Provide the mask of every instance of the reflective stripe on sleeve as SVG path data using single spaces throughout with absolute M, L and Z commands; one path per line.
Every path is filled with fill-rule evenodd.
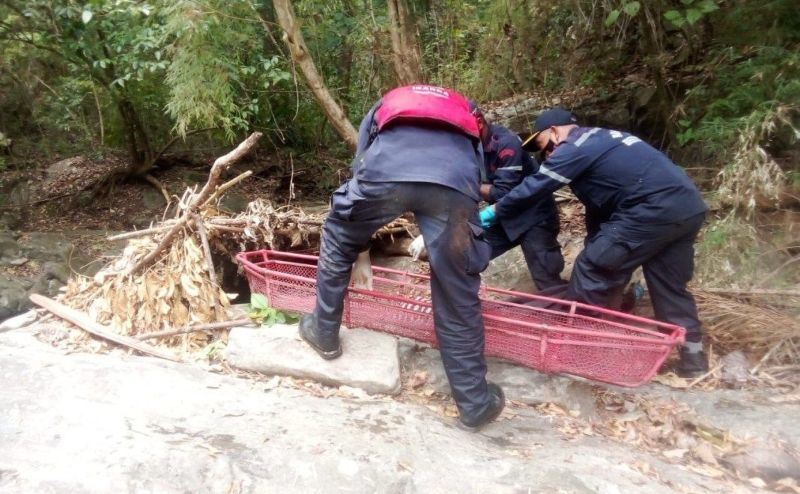
M 575 145 L 576 147 L 580 147 L 589 137 L 600 130 L 600 128 L 592 128 L 592 129 L 583 134 L 575 141 Z
M 571 180 L 549 169 L 542 164 L 539 168 L 539 172 L 552 179 L 565 184 L 570 184 Z

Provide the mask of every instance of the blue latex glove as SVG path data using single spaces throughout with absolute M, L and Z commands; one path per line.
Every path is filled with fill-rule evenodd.
M 496 215 L 494 205 L 489 206 L 481 210 L 479 214 L 480 224 L 484 229 L 491 227 L 496 221 Z

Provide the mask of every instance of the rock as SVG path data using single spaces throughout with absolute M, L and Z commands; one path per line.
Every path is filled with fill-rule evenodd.
M 84 166 L 87 161 L 83 156 L 76 156 L 70 158 L 64 159 L 50 165 L 46 169 L 48 179 L 51 179 Z
M 487 285 L 495 287 L 527 293 L 536 293 L 537 290 L 528 270 L 521 248 L 514 248 L 491 261 L 488 267 L 482 274 L 482 282 Z
M 740 387 L 749 381 L 751 376 L 749 372 L 750 366 L 746 356 L 741 351 L 737 350 L 726 355 L 721 359 L 722 367 L 722 373 L 721 377 L 722 381 L 729 385 L 736 387 Z
M 26 286 L 26 281 L 18 278 L 0 275 L 0 321 L 18 314 L 30 305 L 28 298 L 28 290 L 29 286 Z
M 37 318 L 37 314 L 35 310 L 31 310 L 15 317 L 12 317 L 1 322 L 0 325 L 0 332 L 14 329 L 18 329 L 33 323 Z
M 576 411 L 584 418 L 593 418 L 597 412 L 596 404 L 592 384 L 565 376 L 544 374 L 497 359 L 489 358 L 487 379 L 500 385 L 503 389 L 508 399 L 528 404 L 553 403 L 560 405 L 567 409 Z M 427 382 L 435 391 L 449 394 L 450 390 L 438 349 L 423 348 L 410 357 L 409 372 L 426 372 Z
M 615 440 L 579 435 L 566 440 L 555 421 L 533 410 L 509 406 L 509 412 L 477 434 L 466 433 L 455 426 L 453 418 L 423 404 L 386 398 L 320 397 L 280 382 L 271 384 L 207 371 L 202 368 L 144 357 L 79 353 L 65 354 L 35 340 L 33 328 L 0 333 L 0 401 L 3 405 L 3 418 L 0 422 L 0 491 L 50 493 L 242 493 L 276 492 L 299 493 L 388 493 L 444 492 L 505 494 L 535 492 L 585 494 L 703 492 L 733 492 L 731 481 L 707 478 Z M 648 471 L 636 465 L 652 465 Z
M 143 188 L 140 199 L 142 209 L 147 210 L 162 210 L 166 206 L 166 202 L 161 192 L 154 187 Z
M 800 460 L 796 451 L 788 451 L 780 444 L 759 441 L 749 445 L 743 453 L 728 457 L 722 461 L 748 478 L 757 477 L 770 483 L 785 478 L 800 480 Z
M 243 212 L 247 209 L 249 202 L 248 198 L 234 190 L 230 190 L 221 198 L 220 205 L 222 209 L 231 213 L 236 214 Z
M 226 353 L 227 362 L 233 367 L 273 375 L 280 375 L 311 379 L 333 386 L 344 385 L 363 389 L 369 393 L 395 394 L 400 390 L 400 371 L 397 340 L 391 336 L 372 331 L 357 329 L 340 331 L 344 355 L 334 360 L 325 360 L 298 337 L 296 325 L 277 324 L 271 327 L 251 328 L 235 328 L 230 332 Z
M 30 186 L 28 181 L 19 179 L 12 182 L 5 187 L 0 188 L 0 220 L 0 230 L 15 230 L 21 227 L 27 217 L 28 207 L 30 200 Z

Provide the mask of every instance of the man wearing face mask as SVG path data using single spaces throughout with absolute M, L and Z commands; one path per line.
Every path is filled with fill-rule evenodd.
M 579 127 L 574 115 L 560 107 L 543 112 L 536 120 L 532 136 L 525 142 L 541 152 L 544 160 L 537 173 L 528 177 L 494 205 L 480 212 L 484 228 L 542 200 L 562 186 L 568 185 L 585 207 L 587 232 L 584 249 L 576 259 L 567 290 L 568 299 L 603 307 L 608 306 L 610 296 L 628 281 L 636 268 L 642 266 L 657 319 L 684 327 L 688 331 L 678 370 L 683 377 L 697 377 L 708 371 L 708 364 L 703 349 L 701 328 L 694 299 L 686 287 L 693 274 L 694 242 L 704 220 L 707 209 L 700 193 L 689 177 L 662 153 L 630 133 L 600 128 Z

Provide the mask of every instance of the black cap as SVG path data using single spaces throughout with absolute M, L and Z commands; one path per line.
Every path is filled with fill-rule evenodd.
M 523 147 L 527 146 L 532 143 L 535 138 L 543 131 L 553 126 L 572 125 L 577 124 L 577 118 L 570 111 L 557 107 L 542 112 L 536 119 L 533 128 L 533 133 L 523 143 Z

